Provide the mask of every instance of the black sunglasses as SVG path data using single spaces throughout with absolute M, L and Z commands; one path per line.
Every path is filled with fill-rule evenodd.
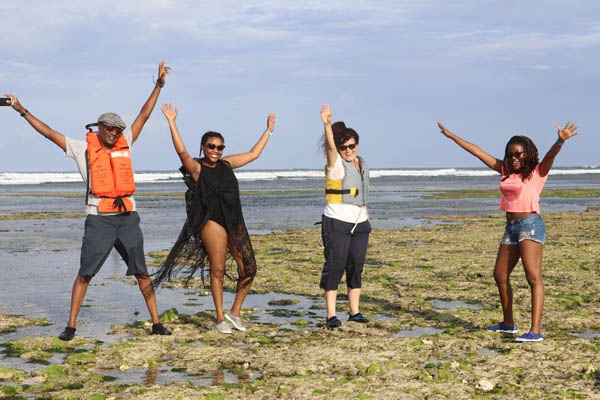
M 345 145 L 341 145 L 338 147 L 340 151 L 345 151 L 347 149 L 354 150 L 356 148 L 357 144 L 353 143 L 354 144 Z
M 524 153 L 525 152 L 516 152 L 512 153 L 507 153 L 508 159 L 511 159 L 513 157 L 517 158 L 517 159 L 521 157 Z
M 213 150 L 223 151 L 224 150 L 226 146 L 224 145 L 216 145 L 212 143 L 208 143 L 204 145 L 208 148 L 208 149 Z

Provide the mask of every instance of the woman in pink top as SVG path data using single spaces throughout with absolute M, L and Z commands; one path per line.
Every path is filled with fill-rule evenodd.
M 464 140 L 451 132 L 438 122 L 441 132 L 461 147 L 481 160 L 485 165 L 501 174 L 500 186 L 502 197 L 500 208 L 506 212 L 506 229 L 500 244 L 495 266 L 494 277 L 499 291 L 503 312 L 503 321 L 496 325 L 488 327 L 487 331 L 507 333 L 517 333 L 517 327 L 514 322 L 512 308 L 512 290 L 509 280 L 510 274 L 521 258 L 532 295 L 532 319 L 530 332 L 516 338 L 519 342 L 543 340 L 540 330 L 544 298 L 544 289 L 542 275 L 542 250 L 546 235 L 545 225 L 540 215 L 539 197 L 553 163 L 565 140 L 578 134 L 576 124 L 568 122 L 563 129 L 558 125 L 558 138 L 540 163 L 536 146 L 527 136 L 513 136 L 507 143 L 503 160 L 497 159 L 475 145 Z

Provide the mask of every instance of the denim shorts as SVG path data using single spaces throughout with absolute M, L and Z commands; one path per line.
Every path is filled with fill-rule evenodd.
M 536 213 L 520 219 L 509 221 L 507 221 L 504 234 L 501 240 L 501 244 L 508 245 L 517 245 L 524 240 L 530 240 L 544 244 L 546 237 L 546 226 L 541 216 Z

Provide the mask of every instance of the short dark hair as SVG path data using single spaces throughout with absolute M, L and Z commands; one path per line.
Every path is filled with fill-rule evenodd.
M 526 136 L 520 135 L 516 135 L 511 138 L 506 145 L 505 149 L 505 153 L 503 161 L 504 171 L 503 169 L 505 179 L 511 174 L 516 172 L 512 170 L 512 163 L 510 162 L 509 151 L 509 147 L 514 144 L 518 144 L 523 146 L 525 154 L 525 160 L 519 172 L 523 181 L 529 179 L 539 162 L 538 150 L 533 141 Z

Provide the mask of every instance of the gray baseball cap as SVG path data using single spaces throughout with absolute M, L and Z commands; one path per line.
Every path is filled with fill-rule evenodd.
M 98 121 L 99 125 L 101 123 L 106 126 L 109 126 L 118 128 L 125 131 L 126 125 L 122 119 L 118 114 L 109 112 L 110 113 L 105 113 L 99 116 Z

